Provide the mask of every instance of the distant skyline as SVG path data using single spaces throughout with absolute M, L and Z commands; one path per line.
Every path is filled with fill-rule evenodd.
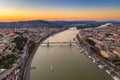
M 120 0 L 0 0 L 0 22 L 18 21 L 33 20 L 51 20 L 49 21 L 57 20 L 61 20 L 59 21 L 65 20 L 70 21 L 75 20 L 73 21 L 82 20 L 95 20 L 99 21 L 104 20 L 119 20 L 120 22 Z

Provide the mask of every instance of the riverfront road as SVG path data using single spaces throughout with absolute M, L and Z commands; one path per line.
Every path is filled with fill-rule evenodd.
M 26 62 L 24 66 L 24 71 L 23 75 L 22 80 L 29 80 L 30 70 L 30 66 L 34 56 L 37 49 L 39 45 L 36 47 L 35 48 L 32 54 L 29 56 L 28 60 L 26 60 Z
M 24 71 L 23 75 L 22 80 L 29 80 L 30 69 L 30 65 L 32 60 L 34 56 L 34 54 L 31 54 L 31 55 L 26 62 L 24 67 Z M 35 49 L 34 52 L 36 51 Z

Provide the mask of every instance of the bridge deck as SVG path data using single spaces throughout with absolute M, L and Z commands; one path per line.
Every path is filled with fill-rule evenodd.
M 44 42 L 40 44 L 59 44 L 70 43 L 77 43 L 75 42 Z

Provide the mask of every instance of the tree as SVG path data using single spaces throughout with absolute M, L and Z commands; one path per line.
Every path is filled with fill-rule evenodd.
M 92 40 L 87 38 L 86 40 L 90 45 L 95 46 L 96 42 L 95 42 Z
M 22 36 L 19 36 L 15 38 L 13 42 L 16 43 L 16 44 L 15 48 L 19 50 L 23 50 L 23 48 L 25 45 L 27 41 L 27 38 L 26 38 Z

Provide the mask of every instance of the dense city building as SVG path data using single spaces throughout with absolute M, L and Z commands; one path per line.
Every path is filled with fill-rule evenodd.
M 84 39 L 86 38 L 94 41 L 96 44 L 95 46 L 99 48 L 100 50 L 101 55 L 106 58 L 116 58 L 114 57 L 119 56 L 120 58 L 120 53 L 119 49 L 120 51 L 120 45 L 119 47 L 120 43 L 120 35 L 119 37 L 120 33 L 120 27 L 118 25 L 114 25 L 110 24 L 106 23 L 108 24 L 102 25 L 101 26 L 96 28 L 92 28 L 80 30 L 80 32 L 79 32 L 81 36 L 81 38 L 85 38 Z
M 32 53 L 33 49 L 34 49 L 35 45 L 39 45 L 40 42 L 49 36 L 53 34 L 64 30 L 64 28 L 55 28 L 41 27 L 35 28 L 31 27 L 27 27 L 25 28 L 10 28 L 12 29 L 6 28 L 1 28 L 0 31 L 0 80 L 2 79 L 3 80 L 17 80 L 22 78 L 20 77 L 24 77 L 20 74 L 24 73 L 24 68 L 21 68 L 25 66 L 26 59 L 28 59 Z M 3 65 L 2 63 L 3 63 L 5 62 L 7 63 Z

